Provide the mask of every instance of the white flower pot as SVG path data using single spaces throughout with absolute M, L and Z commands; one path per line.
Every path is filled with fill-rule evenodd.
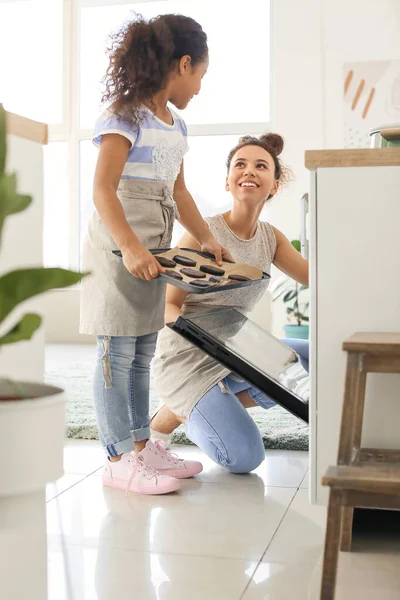
M 46 498 L 45 494 L 46 484 L 59 478 L 63 473 L 63 450 L 65 434 L 65 403 L 63 390 L 38 383 L 17 383 L 25 399 L 5 400 L 1 399 L 15 394 L 14 385 L 0 379 L 0 570 L 1 596 L 10 600 L 18 600 L 26 597 L 32 600 L 46 600 L 47 594 Z

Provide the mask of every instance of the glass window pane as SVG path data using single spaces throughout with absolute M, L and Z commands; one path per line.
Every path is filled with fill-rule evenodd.
M 44 147 L 44 265 L 48 267 L 58 267 L 69 268 L 69 200 L 68 177 L 68 142 L 53 142 Z
M 236 4 L 230 0 L 184 0 L 178 3 L 180 12 L 195 18 L 202 26 L 208 37 L 210 60 L 208 72 L 204 78 L 200 94 L 192 100 L 187 109 L 182 113 L 187 123 L 201 123 L 268 122 L 270 117 L 269 101 L 270 97 L 270 9 L 268 0 L 248 0 L 245 5 L 241 3 Z
M 57 123 L 62 121 L 62 78 L 63 74 L 62 53 L 63 28 L 62 23 L 63 0 L 20 0 L 0 2 L 0 100 L 8 110 L 47 123 Z
M 124 20 L 129 17 L 131 9 L 130 5 L 113 5 L 111 6 L 85 7 L 80 12 L 80 127 L 84 129 L 91 129 L 101 111 L 101 94 L 103 87 L 101 82 L 108 65 L 108 60 L 106 53 L 108 42 L 108 37 L 112 31 L 120 27 Z
M 183 115 L 188 124 L 243 122 L 267 122 L 270 116 L 269 99 L 270 75 L 270 9 L 268 0 L 248 0 L 245 13 L 251 15 L 251 27 L 243 27 L 243 5 L 236 5 L 229 0 L 170 0 L 121 5 L 89 7 L 82 8 L 80 30 L 80 86 L 81 90 L 80 115 L 82 128 L 92 128 L 100 111 L 101 89 L 100 82 L 107 68 L 106 48 L 108 35 L 122 24 L 133 9 L 148 18 L 164 13 L 180 13 L 193 17 L 202 25 L 208 36 L 210 52 L 210 68 L 203 81 L 203 88 L 199 96 L 193 99 Z M 229 27 L 226 22 L 229 14 Z
M 210 216 L 228 210 L 232 203 L 230 193 L 225 190 L 226 172 L 225 163 L 230 150 L 238 142 L 238 136 L 234 135 L 224 136 L 197 136 L 189 137 L 189 151 L 186 155 L 184 165 L 186 186 L 194 199 L 200 212 L 204 216 Z M 172 244 L 176 245 L 184 230 L 177 221 L 174 228 Z

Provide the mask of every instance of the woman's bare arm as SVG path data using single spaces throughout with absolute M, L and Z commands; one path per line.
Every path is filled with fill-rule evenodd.
M 300 253 L 296 250 L 285 235 L 273 226 L 273 230 L 276 238 L 277 246 L 273 263 L 275 266 L 287 275 L 298 282 L 308 287 L 309 283 L 309 265 L 308 260 L 304 259 Z

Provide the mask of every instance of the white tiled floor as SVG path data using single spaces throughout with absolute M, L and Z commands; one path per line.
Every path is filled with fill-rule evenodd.
M 100 474 L 104 455 L 96 442 L 68 441 L 65 448 L 65 476 L 55 485 L 48 485 L 49 592 L 49 600 L 109 600 L 130 598 L 140 600 L 318 600 L 321 571 L 321 559 L 325 521 L 325 509 L 309 505 L 307 485 L 307 454 L 300 452 L 267 451 L 264 464 L 252 475 L 235 476 L 227 473 L 206 459 L 196 447 L 175 447 L 180 456 L 202 459 L 205 469 L 199 477 L 185 481 L 179 493 L 163 496 L 139 496 L 102 488 Z M 400 548 L 388 544 L 380 554 L 376 547 L 365 548 L 366 552 L 341 555 L 337 600 L 398 600 L 400 596 Z

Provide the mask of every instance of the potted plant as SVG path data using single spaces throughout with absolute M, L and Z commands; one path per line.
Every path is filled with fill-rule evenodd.
M 276 282 L 276 284 L 271 291 L 273 301 L 283 296 L 283 303 L 287 305 L 286 310 L 287 318 L 289 322 L 284 325 L 285 337 L 294 338 L 308 339 L 309 335 L 309 319 L 308 315 L 309 303 L 307 297 L 303 302 L 304 292 L 309 289 L 288 277 L 285 276 Z M 291 243 L 300 253 L 301 247 L 299 240 L 292 240 Z
M 9 380 L 3 377 L 0 381 L 0 465 L 0 513 L 6 515 L 7 525 L 4 532 L 0 527 L 0 547 L 7 544 L 7 558 L 0 569 L 3 597 L 25 597 L 29 591 L 29 597 L 33 599 L 47 597 L 45 494 L 45 484 L 63 475 L 63 449 L 65 433 L 65 405 L 63 390 L 43 384 Z M 80 281 L 83 274 L 62 269 L 37 267 L 16 269 L 0 276 L 0 366 L 2 346 L 30 340 L 42 323 L 40 315 L 28 313 L 13 322 L 11 314 L 16 306 L 28 299 L 48 290 L 69 286 Z M 32 197 L 18 193 L 16 175 L 6 172 L 6 112 L 0 104 L 0 242 L 5 219 L 24 210 L 32 203 Z

